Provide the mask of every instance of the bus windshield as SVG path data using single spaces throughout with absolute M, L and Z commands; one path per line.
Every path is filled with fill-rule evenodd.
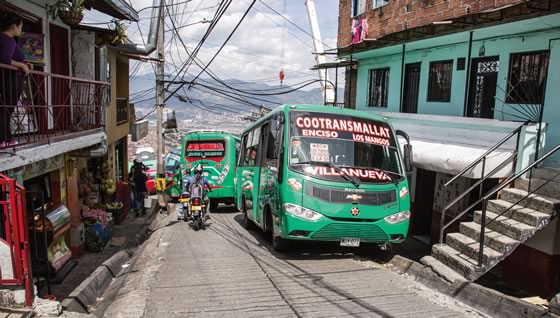
M 326 180 L 340 180 L 342 174 L 356 178 L 363 182 L 383 182 L 392 181 L 404 178 L 396 143 L 389 124 L 369 119 L 335 114 L 296 111 L 291 113 L 289 160 L 290 168 L 299 172 Z
M 165 160 L 165 170 L 168 171 L 174 171 L 179 165 L 180 160 L 180 156 L 174 153 L 168 153 L 168 154 Z

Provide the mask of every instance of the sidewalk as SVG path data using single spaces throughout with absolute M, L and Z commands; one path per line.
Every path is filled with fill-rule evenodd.
M 78 264 L 60 284 L 51 284 L 51 294 L 56 296 L 56 300 L 61 301 L 64 299 L 102 264 L 122 249 L 129 241 L 133 239 L 136 234 L 140 232 L 145 225 L 147 221 L 153 213 L 157 213 L 157 209 L 152 209 L 152 211 L 148 211 L 147 215 L 142 217 L 135 217 L 134 214 L 129 214 L 126 220 L 119 225 L 114 225 L 113 230 L 113 235 L 111 243 L 101 252 L 90 252 L 86 250 L 85 254 L 77 260 Z M 46 285 L 40 292 L 47 293 Z

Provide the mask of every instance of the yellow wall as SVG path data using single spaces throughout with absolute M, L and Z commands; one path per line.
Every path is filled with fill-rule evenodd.
M 108 55 L 110 66 L 111 99 L 109 108 L 107 110 L 107 125 L 106 129 L 108 140 L 108 144 L 110 145 L 122 138 L 126 137 L 129 133 L 129 125 L 128 121 L 117 125 L 116 118 L 116 101 L 118 97 L 129 98 L 129 65 L 128 58 L 121 55 L 117 51 L 109 50 Z

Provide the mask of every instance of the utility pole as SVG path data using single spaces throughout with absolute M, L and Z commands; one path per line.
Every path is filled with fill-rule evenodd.
M 321 37 L 315 5 L 314 0 L 305 0 L 310 26 L 313 37 L 313 41 L 317 66 L 326 63 L 326 58 L 324 54 L 324 50 Z M 328 74 L 327 69 L 323 69 L 319 68 L 318 70 L 320 76 L 321 86 L 324 96 L 324 104 L 330 104 L 334 103 L 335 89 L 332 84 L 328 79 Z
M 158 176 L 164 173 L 163 159 L 164 149 L 163 129 L 162 125 L 163 121 L 164 93 L 164 65 L 165 61 L 164 54 L 164 15 L 162 10 L 158 18 L 160 19 L 158 28 L 157 43 L 157 60 L 158 58 L 156 69 L 157 72 L 156 77 L 156 99 L 157 121 L 157 172 Z

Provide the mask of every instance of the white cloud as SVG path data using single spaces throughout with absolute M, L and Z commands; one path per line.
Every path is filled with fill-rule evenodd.
M 284 20 L 258 1 L 242 23 L 237 31 L 209 68 L 223 79 L 232 78 L 250 81 L 262 79 L 270 79 L 274 85 L 274 78 L 278 78 L 278 73 L 283 68 L 286 74 L 286 83 L 293 84 L 308 79 L 318 79 L 318 72 L 309 70 L 315 63 L 311 37 Z M 207 63 L 233 29 L 249 6 L 250 0 L 235 0 L 220 20 L 200 51 L 198 57 L 203 63 Z M 194 0 L 185 4 L 174 6 L 171 10 L 178 27 L 205 19 L 211 20 L 216 10 L 217 0 Z M 332 48 L 336 47 L 338 7 L 338 0 L 318 0 L 316 3 L 323 42 Z M 283 1 L 286 1 L 286 17 L 311 34 L 304 0 L 263 0 L 270 6 L 279 12 L 283 12 Z M 179 29 L 180 35 L 187 47 L 191 50 L 196 46 L 210 24 L 206 23 L 199 23 Z M 167 70 L 175 75 L 172 60 L 180 67 L 181 61 L 185 61 L 188 57 L 181 44 L 177 42 L 168 47 L 166 52 Z M 139 26 L 145 40 L 149 29 L 151 9 L 146 9 L 140 13 L 141 19 Z M 128 25 L 130 40 L 142 44 L 142 38 L 135 22 Z M 88 13 L 85 20 L 94 22 L 107 21 L 111 19 L 98 13 Z M 137 11 L 152 4 L 152 0 L 134 0 L 133 5 Z M 139 74 L 153 73 L 152 67 L 147 63 L 141 67 Z M 189 73 L 197 75 L 200 69 L 194 65 L 189 68 Z M 173 37 L 172 31 L 165 34 L 167 44 Z M 168 16 L 166 30 L 172 25 Z M 175 4 L 184 0 L 174 0 Z

